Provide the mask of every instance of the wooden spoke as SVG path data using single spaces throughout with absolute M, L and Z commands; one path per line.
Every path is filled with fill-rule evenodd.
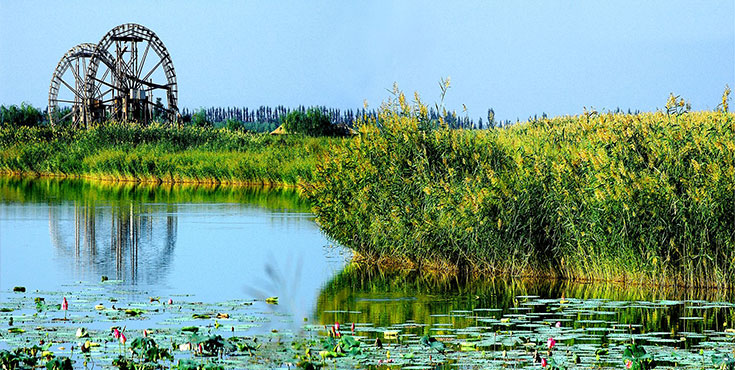
M 78 97 L 83 100 L 83 96 L 74 88 L 70 86 L 67 82 L 62 79 L 60 79 L 61 84 L 62 83 L 71 91 Z
M 141 79 L 143 80 L 147 80 L 154 71 L 162 64 L 163 60 L 162 58 L 146 75 L 146 76 Z
M 79 103 L 76 101 L 66 100 L 60 99 L 55 100 L 56 103 L 66 103 L 75 104 Z
M 136 77 L 140 77 L 140 75 L 145 64 L 146 59 L 148 52 L 150 48 L 151 43 L 149 42 L 148 42 L 142 57 L 142 59 L 136 74 L 135 75 Z
M 105 81 L 98 79 L 95 77 L 91 77 L 93 80 L 98 82 L 104 85 L 108 86 L 112 89 L 117 89 L 117 87 Z M 88 78 L 90 77 L 89 75 Z

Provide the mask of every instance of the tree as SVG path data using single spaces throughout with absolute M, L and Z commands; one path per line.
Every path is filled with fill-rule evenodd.
M 192 115 L 191 121 L 194 126 L 201 127 L 212 127 L 212 122 L 208 120 L 207 115 L 207 113 L 204 108 L 202 108 Z
M 38 126 L 43 120 L 43 115 L 40 110 L 27 103 L 22 103 L 20 107 L 13 105 L 7 107 L 5 106 L 0 106 L 0 122 L 4 125 L 27 126 Z
M 312 136 L 326 136 L 333 135 L 336 133 L 334 128 L 328 115 L 324 114 L 322 110 L 315 107 L 313 107 L 308 109 L 305 113 L 300 110 L 295 110 L 286 115 L 283 124 L 286 131 L 290 133 L 297 133 Z
M 153 115 L 152 119 L 155 121 L 161 121 L 166 119 L 166 113 L 164 109 L 162 108 L 163 106 L 162 98 L 157 96 L 155 106 L 154 104 L 152 115 Z
M 230 130 L 236 131 L 239 130 L 244 129 L 244 123 L 238 119 L 230 118 L 225 121 L 225 127 Z
M 491 108 L 492 109 L 488 109 L 487 122 L 487 127 L 490 128 L 494 128 L 495 126 L 495 114 L 493 109 Z

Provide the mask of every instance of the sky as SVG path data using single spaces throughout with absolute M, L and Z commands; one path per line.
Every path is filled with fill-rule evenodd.
M 83 42 L 97 43 L 112 27 L 129 22 L 142 24 L 155 32 L 170 52 L 177 75 L 180 107 L 237 106 L 241 107 L 319 105 L 343 109 L 379 106 L 387 98 L 394 83 L 411 96 L 417 91 L 425 102 L 433 104 L 440 100 L 439 79 L 451 78 L 444 105 L 472 118 L 486 117 L 492 107 L 498 120 L 522 120 L 537 114 L 561 115 L 582 113 L 583 107 L 652 111 L 664 106 L 670 92 L 689 100 L 695 110 L 716 108 L 726 84 L 735 88 L 735 0 L 708 1 L 376 1 L 121 1 L 109 2 L 100 0 L 63 2 L 0 0 L 0 105 L 27 102 L 40 107 L 47 106 L 49 85 L 55 67 L 68 48 Z

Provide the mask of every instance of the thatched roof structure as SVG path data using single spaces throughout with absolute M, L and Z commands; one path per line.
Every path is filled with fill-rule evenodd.
M 285 129 L 283 125 L 280 125 L 280 126 L 271 132 L 270 135 L 287 135 L 288 133 Z

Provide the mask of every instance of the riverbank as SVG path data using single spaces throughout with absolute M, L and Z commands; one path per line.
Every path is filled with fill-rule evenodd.
M 594 113 L 529 121 L 499 130 L 465 131 L 433 126 L 426 120 L 425 107 L 408 105 L 400 98 L 380 112 L 377 123 L 363 125 L 360 136 L 329 154 L 316 168 L 315 183 L 304 188 L 322 228 L 329 235 L 372 261 L 393 261 L 446 272 L 472 275 L 549 276 L 573 280 L 622 281 L 628 283 L 698 286 L 732 286 L 735 280 L 735 172 L 735 114 L 718 112 L 664 112 L 633 114 Z
M 0 173 L 27 176 L 47 176 L 90 179 L 108 181 L 127 181 L 147 183 L 180 183 L 279 186 L 295 187 L 312 181 L 316 161 L 334 145 L 340 145 L 343 139 L 256 134 L 238 130 L 203 128 L 189 126 L 178 128 L 155 124 L 148 126 L 111 122 L 89 130 L 75 130 L 63 127 L 0 127 Z

